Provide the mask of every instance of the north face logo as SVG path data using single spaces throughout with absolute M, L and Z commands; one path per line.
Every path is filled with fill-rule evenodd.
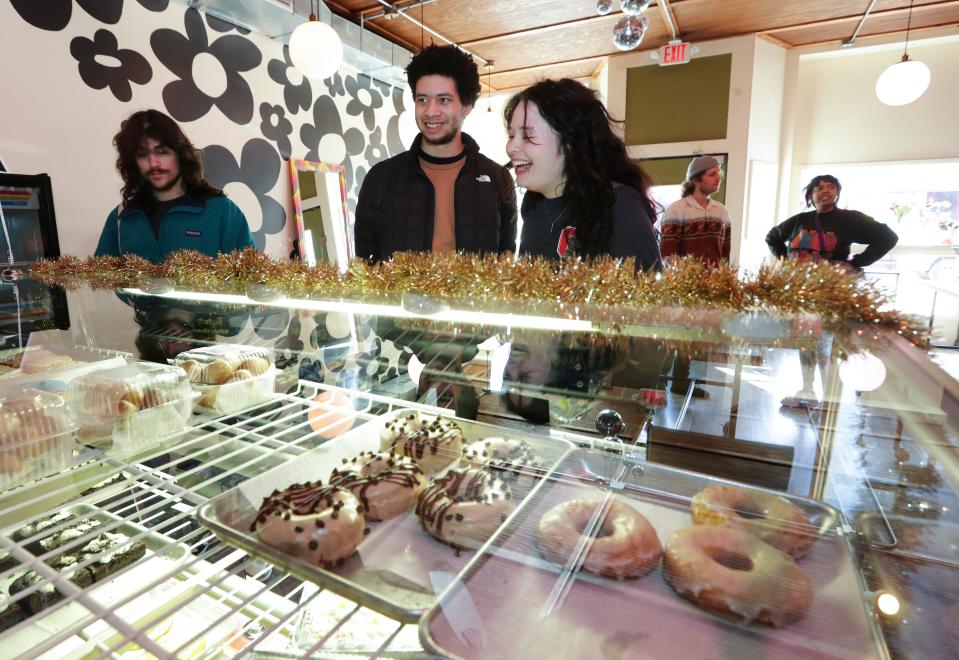
M 479 176 L 475 179 L 479 182 L 487 182 L 487 183 L 491 182 L 491 180 L 489 176 L 484 174 Z

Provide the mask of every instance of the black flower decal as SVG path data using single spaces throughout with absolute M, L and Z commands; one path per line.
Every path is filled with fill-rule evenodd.
M 284 99 L 287 109 L 294 114 L 303 109 L 309 109 L 312 102 L 312 89 L 308 79 L 295 71 L 289 55 L 289 47 L 284 45 L 282 50 L 283 54 L 283 60 L 275 59 L 270 60 L 267 67 L 269 76 L 273 81 L 283 86 L 284 90 Z M 292 69 L 294 78 L 298 78 L 301 82 L 295 83 L 290 80 L 290 73 Z
M 231 152 L 223 146 L 213 145 L 203 149 L 204 170 L 214 185 L 223 188 L 232 183 L 241 183 L 251 190 L 258 200 L 262 217 L 262 221 L 258 229 L 253 230 L 255 222 L 250 223 L 255 244 L 258 250 L 264 250 L 266 236 L 278 233 L 285 227 L 286 215 L 283 206 L 268 194 L 277 183 L 281 168 L 281 161 L 275 149 L 263 139 L 255 138 L 247 142 L 243 148 L 239 165 Z M 249 221 L 249 209 L 245 209 L 248 216 Z
M 381 130 L 378 126 L 372 132 L 369 137 L 369 143 L 364 153 L 364 156 L 370 166 L 388 157 L 387 147 L 381 142 Z
M 282 158 L 290 158 L 292 148 L 289 137 L 292 132 L 292 123 L 286 118 L 283 106 L 275 105 L 264 102 L 260 107 L 261 124 L 260 129 L 265 138 L 276 143 L 278 149 Z
M 206 114 L 214 105 L 232 121 L 238 124 L 247 124 L 252 119 L 254 106 L 252 93 L 248 84 L 239 73 L 251 70 L 260 64 L 262 56 L 259 50 L 250 40 L 238 35 L 223 36 L 210 43 L 199 12 L 191 8 L 185 14 L 185 36 L 175 30 L 161 29 L 154 32 L 151 37 L 151 45 L 159 60 L 172 72 L 181 78 L 164 86 L 162 94 L 166 106 L 172 116 L 179 121 L 193 121 Z M 223 69 L 226 80 L 225 89 L 214 96 L 202 91 L 193 77 L 193 63 L 200 54 L 211 54 Z
M 306 160 L 329 162 L 335 164 L 342 162 L 346 170 L 345 175 L 348 188 L 352 187 L 353 177 L 353 165 L 350 158 L 364 152 L 364 137 L 360 130 L 353 128 L 343 131 L 339 113 L 332 99 L 327 96 L 321 96 L 316 101 L 313 108 L 313 124 L 304 124 L 300 130 L 301 141 L 307 149 Z M 342 156 L 338 153 L 331 155 L 331 151 L 342 152 Z
M 72 14 L 73 0 L 10 0 L 15 11 L 27 22 L 37 28 L 50 31 L 57 31 L 62 30 L 69 24 Z M 122 13 L 123 0 L 76 0 L 78 4 L 94 18 L 104 23 L 111 24 L 116 24 L 119 20 Z
M 90 87 L 98 90 L 109 87 L 114 96 L 120 101 L 127 102 L 132 98 L 132 83 L 143 85 L 152 79 L 152 70 L 146 59 L 136 51 L 118 48 L 116 36 L 107 29 L 99 29 L 95 34 L 93 40 L 83 37 L 75 37 L 70 44 L 70 52 L 77 61 L 81 79 Z M 112 66 L 96 61 L 98 56 L 110 58 L 119 64 Z
M 169 0 L 138 0 L 138 3 L 146 9 L 155 12 L 162 12 L 166 10 L 169 5 Z
M 367 168 L 363 166 L 356 167 L 354 178 L 354 182 L 357 190 L 361 189 L 365 177 L 368 172 Z
M 220 18 L 207 13 L 205 14 L 206 22 L 210 29 L 220 33 L 226 33 L 235 30 L 242 35 L 246 35 L 250 33 L 250 30 L 240 27 Z
M 334 98 L 347 95 L 343 82 L 343 78 L 339 73 L 335 73 L 334 75 L 324 80 L 324 84 L 326 85 L 329 95 Z
M 368 130 L 373 130 L 375 122 L 375 110 L 383 105 L 383 99 L 380 93 L 371 87 L 371 77 L 363 75 L 359 75 L 355 77 L 348 76 L 345 83 L 346 89 L 351 98 L 346 107 L 347 114 L 354 116 L 362 116 Z

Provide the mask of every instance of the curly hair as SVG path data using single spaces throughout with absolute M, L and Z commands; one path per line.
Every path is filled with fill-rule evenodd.
M 474 106 L 480 94 L 480 80 L 478 71 L 472 56 L 453 46 L 442 46 L 430 45 L 414 56 L 406 69 L 407 78 L 411 91 L 415 94 L 417 81 L 424 76 L 433 75 L 445 76 L 453 79 L 462 105 Z
M 837 189 L 836 202 L 838 202 L 842 187 L 838 179 L 832 175 L 828 174 L 815 176 L 803 189 L 804 197 L 807 207 L 814 206 L 813 195 L 816 187 L 820 182 L 825 181 L 836 186 Z
M 528 103 L 533 103 L 543 118 L 556 133 L 565 162 L 563 199 L 576 228 L 577 248 L 582 256 L 595 256 L 608 253 L 612 232 L 613 182 L 624 184 L 640 192 L 645 200 L 650 221 L 656 221 L 656 205 L 648 192 L 653 181 L 640 166 L 629 158 L 625 144 L 613 131 L 613 120 L 595 92 L 574 80 L 565 78 L 558 80 L 543 80 L 510 98 L 504 109 L 504 119 L 508 125 L 519 106 L 525 114 Z M 537 204 L 544 195 L 529 190 L 522 201 L 525 209 Z
M 169 148 L 177 155 L 183 184 L 187 193 L 197 197 L 204 198 L 223 195 L 222 191 L 211 184 L 204 176 L 201 153 L 189 140 L 174 120 L 160 111 L 152 109 L 136 112 L 122 122 L 120 130 L 113 138 L 113 144 L 117 151 L 116 167 L 124 183 L 121 192 L 124 203 L 128 204 L 150 188 L 144 186 L 145 180 L 137 164 L 137 153 L 148 138 L 152 139 Z

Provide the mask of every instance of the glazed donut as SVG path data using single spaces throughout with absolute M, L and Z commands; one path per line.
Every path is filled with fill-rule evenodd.
M 360 500 L 367 519 L 374 520 L 386 520 L 411 509 L 425 486 L 426 479 L 420 467 L 407 458 L 393 454 L 364 452 L 351 460 L 344 459 L 344 466 L 333 471 L 330 478 L 330 483 L 350 491 Z
M 234 367 L 230 362 L 224 359 L 216 359 L 205 366 L 201 379 L 204 383 L 216 385 L 225 383 L 234 375 Z
M 381 433 L 381 451 L 395 450 L 415 461 L 423 471 L 428 473 L 440 471 L 461 458 L 463 445 L 463 432 L 454 422 L 442 417 L 437 417 L 429 422 L 420 419 L 418 413 L 414 411 L 388 423 Z
M 452 470 L 442 477 L 433 481 L 428 488 L 421 493 L 417 501 L 416 514 L 425 530 L 437 539 L 455 548 L 470 549 L 477 547 L 486 541 L 507 518 L 514 508 L 511 491 L 504 481 L 485 471 L 476 469 Z
M 694 524 L 731 527 L 745 531 L 798 559 L 806 555 L 816 539 L 816 532 L 809 519 L 801 509 L 787 500 L 774 494 L 731 486 L 709 486 L 692 498 L 691 511 Z
M 675 591 L 699 607 L 734 619 L 742 623 L 762 623 L 782 627 L 802 618 L 812 603 L 813 589 L 810 579 L 789 555 L 741 529 L 715 526 L 695 526 L 677 531 L 667 542 L 664 557 L 664 577 Z
M 240 361 L 237 367 L 237 371 L 244 370 L 248 371 L 254 377 L 266 373 L 270 366 L 269 360 L 259 356 L 250 356 Z
M 264 500 L 250 529 L 266 544 L 284 551 L 309 563 L 328 568 L 351 555 L 368 532 L 359 500 L 349 491 L 335 486 L 323 486 L 321 482 L 295 484 L 281 491 L 275 491 Z
M 606 516 L 590 547 L 582 567 L 586 571 L 603 576 L 619 579 L 642 577 L 656 566 L 662 553 L 661 546 L 655 530 L 647 519 L 629 505 L 613 499 Z M 536 544 L 547 560 L 562 565 L 566 564 L 594 512 L 602 505 L 602 501 L 577 499 L 561 503 L 550 509 L 540 520 L 536 533 Z
M 531 468 L 535 470 L 544 470 L 546 463 L 529 445 L 526 441 L 519 441 L 502 437 L 489 437 L 470 443 L 464 450 L 464 462 L 470 467 L 485 467 L 502 473 L 502 477 L 510 483 L 514 483 L 523 472 L 523 468 Z

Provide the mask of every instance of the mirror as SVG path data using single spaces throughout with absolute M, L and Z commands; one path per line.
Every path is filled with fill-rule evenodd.
M 347 203 L 347 191 L 344 166 L 295 159 L 290 159 L 292 197 L 297 233 L 299 256 L 306 263 L 312 266 L 323 262 L 336 264 L 341 272 L 345 272 L 354 250 Z

